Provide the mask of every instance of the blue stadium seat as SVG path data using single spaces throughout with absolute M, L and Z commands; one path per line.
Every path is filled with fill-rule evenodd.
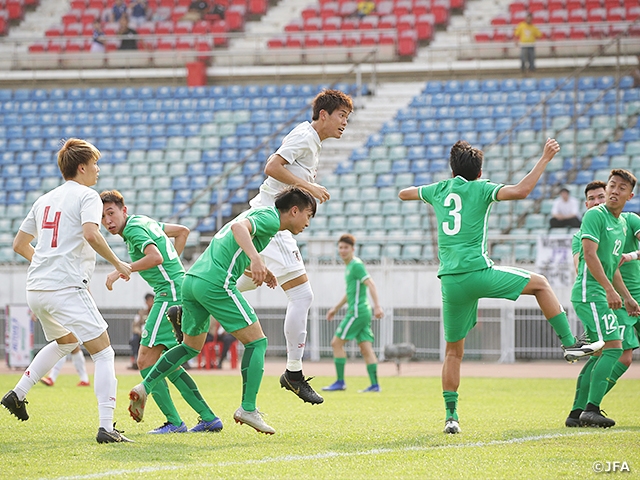
M 408 148 L 407 157 L 410 160 L 421 160 L 425 158 L 426 153 L 426 149 L 423 145 L 420 145 L 416 146 L 412 146 Z
M 171 188 L 173 190 L 183 190 L 188 189 L 189 181 L 189 177 L 187 176 L 177 176 L 179 177 L 175 177 L 172 179 Z
M 425 86 L 424 90 L 424 93 L 429 94 L 441 93 L 443 90 L 443 83 L 440 81 L 428 81 Z
M 625 146 L 624 142 L 610 142 L 607 146 L 606 152 L 605 153 L 610 156 L 617 155 L 621 155 L 625 153 Z

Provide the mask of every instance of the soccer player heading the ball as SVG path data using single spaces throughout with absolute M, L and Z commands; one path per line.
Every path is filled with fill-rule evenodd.
M 100 194 L 103 205 L 102 225 L 113 235 L 120 235 L 126 243 L 132 260 L 131 271 L 140 273 L 141 277 L 154 289 L 154 302 L 142 328 L 141 341 L 137 363 L 143 379 L 164 352 L 178 344 L 172 326 L 166 317 L 169 307 L 181 304 L 181 290 L 185 272 L 179 256 L 183 252 L 190 230 L 182 225 L 158 222 L 146 216 L 129 214 L 122 195 L 118 190 L 104 191 Z M 209 407 L 202 397 L 194 380 L 181 365 L 167 376 L 191 408 L 199 414 L 199 422 L 188 431 L 195 432 L 219 432 L 223 427 L 222 422 Z M 166 418 L 166 423 L 148 433 L 154 434 L 181 433 L 187 432 L 187 426 L 182 420 L 173 402 L 166 381 L 162 380 L 157 383 L 151 393 L 156 403 Z M 107 276 L 106 286 L 111 291 L 114 283 L 119 277 L 118 272 L 114 271 Z M 169 239 L 175 238 L 175 246 Z
M 328 138 L 341 138 L 353 108 L 352 99 L 339 90 L 322 90 L 312 102 L 312 121 L 299 123 L 284 139 L 281 146 L 267 161 L 264 172 L 268 176 L 260 188 L 259 194 L 249 202 L 251 207 L 272 206 L 276 194 L 291 185 L 303 188 L 322 203 L 330 199 L 327 188 L 315 183 L 322 142 Z M 304 401 L 313 404 L 323 403 L 323 398 L 315 392 L 303 375 L 302 362 L 307 333 L 307 315 L 313 299 L 313 294 L 301 255 L 296 242 L 289 231 L 284 230 L 277 233 L 271 242 L 261 253 L 267 268 L 272 271 L 288 298 L 288 303 L 284 321 L 284 331 L 287 347 L 286 371 L 280 378 L 281 387 L 291 391 Z M 238 279 L 238 289 L 242 292 L 256 288 L 256 284 L 245 274 Z
M 119 275 L 128 280 L 132 269 L 116 256 L 100 232 L 102 205 L 98 193 L 90 187 L 97 183 L 99 172 L 98 161 L 101 155 L 97 148 L 83 139 L 68 139 L 58 154 L 58 165 L 65 182 L 58 187 L 38 198 L 20 227 L 13 244 L 14 250 L 30 262 L 27 274 L 27 301 L 30 308 L 40 321 L 48 344 L 39 351 L 16 386 L 4 396 L 1 404 L 22 421 L 28 420 L 25 397 L 31 388 L 62 358 L 73 351 L 81 342 L 95 363 L 94 388 L 98 403 L 99 427 L 96 439 L 99 443 L 130 442 L 114 426 L 113 420 L 116 401 L 117 383 L 114 366 L 114 353 L 107 330 L 108 326 L 96 306 L 88 288 L 95 265 L 96 252 L 114 266 Z M 35 249 L 30 243 L 37 238 Z
M 267 341 L 254 310 L 246 301 L 235 284 L 249 267 L 252 280 L 258 286 L 265 282 L 271 289 L 278 285 L 275 276 L 266 266 L 259 253 L 266 247 L 278 231 L 287 230 L 294 234 L 301 233 L 309 224 L 316 211 L 316 200 L 306 191 L 292 186 L 276 195 L 275 206 L 260 207 L 246 211 L 224 226 L 216 234 L 208 247 L 187 272 L 182 289 L 183 308 L 182 321 L 183 343 L 166 351 L 147 375 L 144 381 L 131 390 L 129 411 L 136 421 L 142 420 L 147 395 L 159 381 L 185 362 L 199 354 L 205 342 L 212 316 L 230 333 L 245 345 L 241 366 L 243 382 L 241 406 L 235 411 L 234 418 L 237 423 L 246 423 L 261 433 L 272 434 L 276 431 L 265 422 L 256 406 L 257 396 L 264 371 L 264 363 Z
M 441 283 L 446 350 L 442 373 L 443 394 L 446 410 L 445 433 L 460 433 L 457 409 L 458 393 L 465 338 L 477 321 L 478 299 L 483 298 L 501 298 L 515 300 L 521 295 L 534 295 L 543 313 L 562 342 L 565 359 L 572 361 L 579 357 L 595 353 L 603 344 L 588 345 L 573 336 L 563 308 L 544 276 L 516 268 L 495 266 L 487 251 L 487 227 L 489 213 L 493 202 L 524 199 L 531 193 L 548 164 L 561 148 L 554 139 L 548 139 L 541 157 L 532 170 L 515 185 L 496 184 L 480 178 L 482 173 L 483 152 L 464 141 L 459 141 L 451 147 L 450 158 L 452 178 L 424 186 L 407 188 L 398 193 L 401 201 L 420 200 L 433 206 L 438 224 L 438 255 L 440 262 L 438 273 Z

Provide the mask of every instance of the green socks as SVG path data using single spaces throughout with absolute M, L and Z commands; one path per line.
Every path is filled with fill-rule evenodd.
M 181 367 L 179 369 L 174 371 L 167 377 L 174 385 L 178 390 L 183 398 L 193 410 L 197 412 L 203 421 L 209 422 L 213 421 L 216 417 L 214 413 L 208 405 L 201 395 L 197 386 L 192 377 Z
M 614 366 L 612 373 L 608 379 L 607 378 L 608 384 L 607 389 L 605 395 L 614 387 L 618 379 L 626 372 L 629 367 L 618 361 Z
M 590 380 L 592 371 L 599 359 L 599 357 L 591 356 L 584 365 L 577 378 L 576 389 L 572 411 L 578 410 L 582 411 L 585 409 L 590 388 Z
M 592 404 L 599 407 L 608 387 L 609 382 L 608 380 L 612 373 L 616 362 L 618 361 L 623 351 L 621 348 L 611 348 L 607 349 L 603 349 L 599 360 L 593 369 L 591 376 L 590 386 L 588 398 L 588 403 Z
M 576 344 L 576 339 L 572 332 L 571 332 L 566 313 L 563 310 L 562 312 L 548 320 L 554 330 L 560 339 L 563 346 L 567 347 Z
M 344 381 L 344 376 L 345 366 L 347 361 L 346 357 L 344 358 L 334 358 L 334 362 L 336 370 L 337 378 L 338 381 Z
M 369 364 L 366 366 L 369 377 L 372 386 L 373 385 L 378 385 L 377 372 L 377 363 L 373 363 L 375 364 Z
M 147 393 L 152 392 L 157 382 L 164 378 L 169 374 L 181 366 L 185 362 L 198 355 L 199 351 L 184 344 L 180 344 L 166 351 L 151 369 L 145 378 L 142 383 Z
M 458 419 L 457 408 L 458 396 L 458 392 L 448 391 L 443 391 L 443 395 L 445 403 L 446 419 L 452 418 L 457 421 Z
M 264 372 L 264 363 L 265 355 L 268 343 L 267 338 L 264 337 L 260 339 L 246 344 L 241 364 L 241 370 L 243 382 L 242 402 L 241 405 L 245 411 L 256 411 L 256 401 L 261 382 Z
M 181 426 L 182 421 L 176 409 L 171 397 L 166 381 L 163 378 L 155 383 L 152 391 L 150 392 L 155 402 L 165 416 L 168 422 L 176 426 Z M 153 367 L 149 367 L 139 371 L 144 380 Z

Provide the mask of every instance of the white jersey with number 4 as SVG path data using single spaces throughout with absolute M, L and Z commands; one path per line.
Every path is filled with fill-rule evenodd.
M 66 181 L 64 184 L 45 194 L 36 200 L 27 216 L 20 226 L 20 230 L 37 238 L 35 252 L 27 273 L 27 290 L 59 290 L 70 287 L 87 288 L 95 262 L 96 253 L 84 238 L 82 224 L 89 223 L 100 225 L 103 207 L 99 194 L 95 190 L 74 181 Z
M 296 176 L 310 183 L 315 182 L 321 148 L 320 137 L 309 121 L 305 121 L 296 126 L 284 139 L 279 149 L 275 152 L 288 162 L 287 170 Z M 268 206 L 274 206 L 274 196 L 289 186 L 271 177 L 267 177 L 260 188 L 260 193 L 250 201 L 251 207 Z

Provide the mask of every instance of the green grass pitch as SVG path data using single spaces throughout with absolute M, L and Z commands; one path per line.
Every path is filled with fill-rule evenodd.
M 349 390 L 342 392 L 325 392 L 325 403 L 318 406 L 304 404 L 291 393 L 279 388 L 277 377 L 265 377 L 258 399 L 259 408 L 267 414 L 266 421 L 278 431 L 273 437 L 259 434 L 246 425 L 236 425 L 231 416 L 240 403 L 241 376 L 194 376 L 204 396 L 225 425 L 221 433 L 158 435 L 145 434 L 165 421 L 154 403 L 149 402 L 143 423 L 137 424 L 127 415 L 128 390 L 139 381 L 138 375 L 119 375 L 117 427 L 136 443 L 99 445 L 94 441 L 97 428 L 97 408 L 92 389 L 76 387 L 77 377 L 63 374 L 53 388 L 38 384 L 28 395 L 30 420 L 23 423 L 0 410 L 0 479 L 89 479 L 112 478 L 135 479 L 163 478 L 180 479 L 208 478 L 341 479 L 467 479 L 523 479 L 594 478 L 594 462 L 627 462 L 631 472 L 624 478 L 640 478 L 640 419 L 639 412 L 640 380 L 621 380 L 602 405 L 618 424 L 610 430 L 564 428 L 564 420 L 570 408 L 574 390 L 574 380 L 462 378 L 459 408 L 462 431 L 458 436 L 442 434 L 444 411 L 439 378 L 383 377 L 381 394 L 358 394 L 357 390 L 368 385 L 365 377 L 348 377 Z M 172 388 L 175 402 L 189 428 L 194 425 L 197 417 Z M 0 392 L 5 393 L 15 385 L 18 374 L 0 376 Z M 318 389 L 334 379 L 320 376 L 311 383 Z

